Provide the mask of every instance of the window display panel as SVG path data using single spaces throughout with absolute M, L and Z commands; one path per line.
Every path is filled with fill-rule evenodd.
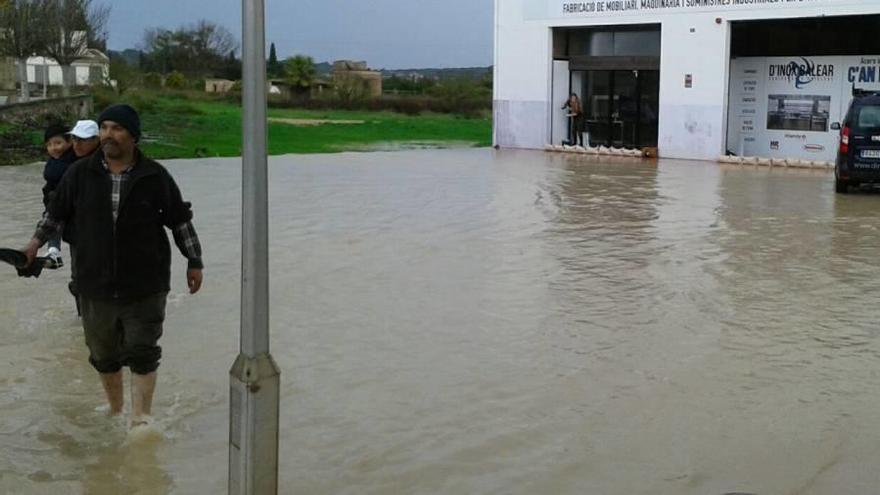
M 772 94 L 768 96 L 767 130 L 780 130 L 828 132 L 831 97 L 827 95 L 786 95 Z

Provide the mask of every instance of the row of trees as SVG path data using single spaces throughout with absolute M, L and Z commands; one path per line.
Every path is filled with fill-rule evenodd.
M 226 28 L 206 20 L 200 20 L 194 24 L 180 27 L 174 30 L 159 28 L 146 29 L 144 36 L 142 56 L 139 62 L 139 69 L 146 72 L 155 72 L 163 74 L 178 72 L 190 77 L 223 77 L 229 70 L 231 61 L 237 60 L 235 54 L 239 47 L 236 39 Z
M 233 36 L 224 28 L 208 21 L 202 20 L 194 24 L 173 30 L 154 28 L 145 32 L 142 50 L 138 52 L 136 63 L 132 64 L 117 55 L 111 54 L 111 78 L 118 81 L 135 73 L 144 75 L 155 74 L 165 76 L 166 84 L 170 76 L 177 78 L 181 75 L 192 82 L 207 78 L 220 78 L 240 81 L 242 74 L 241 61 L 236 57 L 237 43 Z M 299 55 L 278 61 L 274 42 L 271 46 L 267 67 L 268 76 L 273 79 L 282 79 L 288 82 L 296 93 L 307 93 L 317 78 L 316 64 L 311 57 Z
M 117 93 L 121 94 L 135 87 L 166 87 L 178 89 L 196 89 L 201 87 L 205 78 L 242 79 L 242 62 L 236 55 L 239 46 L 237 40 L 225 27 L 206 20 L 200 20 L 192 24 L 183 25 L 175 29 L 159 28 L 149 28 L 144 31 L 143 40 L 138 49 L 128 49 L 121 52 L 110 51 L 110 79 Z
M 205 78 L 241 79 L 241 63 L 235 56 L 237 43 L 228 31 L 207 21 L 200 21 L 174 30 L 160 29 L 147 29 L 141 49 L 111 54 L 111 78 L 115 80 L 118 94 L 136 87 L 163 87 L 179 89 L 201 89 Z M 485 74 L 474 73 L 467 77 L 457 74 L 452 77 L 392 77 L 384 80 L 384 88 L 396 95 L 377 99 L 376 105 L 390 104 L 393 108 L 416 113 L 428 110 L 475 112 L 491 106 L 492 73 L 486 70 Z M 269 79 L 285 81 L 289 85 L 293 98 L 285 104 L 306 105 L 340 104 L 344 108 L 356 108 L 358 104 L 370 101 L 368 87 L 364 80 L 344 73 L 335 73 L 329 82 L 332 88 L 322 98 L 311 99 L 312 89 L 318 78 L 318 69 L 311 56 L 298 55 L 279 61 L 274 43 L 271 43 L 266 68 Z
M 62 90 L 64 95 L 70 95 L 70 87 L 75 84 L 75 75 L 72 63 L 83 56 L 87 48 L 105 48 L 107 36 L 106 28 L 111 7 L 89 0 L 6 0 L 0 7 L 0 55 L 17 59 L 22 100 L 27 101 L 29 97 L 27 70 L 27 59 L 32 56 L 43 56 L 54 59 L 62 69 Z

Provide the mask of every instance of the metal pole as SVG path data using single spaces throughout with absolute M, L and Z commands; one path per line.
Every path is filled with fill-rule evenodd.
M 242 207 L 241 337 L 240 352 L 230 371 L 229 495 L 276 495 L 278 490 L 278 437 L 280 372 L 269 351 L 268 217 L 267 178 L 267 99 L 265 47 L 265 15 L 264 0 L 242 0 L 243 20 L 243 46 L 242 50 L 243 72 L 242 88 L 243 126 Z

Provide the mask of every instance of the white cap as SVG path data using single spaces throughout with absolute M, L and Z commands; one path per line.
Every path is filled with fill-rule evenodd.
M 79 120 L 74 127 L 69 133 L 71 135 L 81 139 L 88 139 L 97 137 L 99 133 L 98 124 L 92 120 Z

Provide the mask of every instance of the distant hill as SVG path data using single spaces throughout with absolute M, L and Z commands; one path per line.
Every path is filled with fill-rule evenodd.
M 423 78 L 433 80 L 455 78 L 473 79 L 477 80 L 492 74 L 492 66 L 486 67 L 442 68 L 398 69 L 378 69 L 384 78 L 395 76 L 406 79 Z M 108 56 L 112 59 L 122 59 L 131 66 L 138 68 L 142 51 L 135 49 L 127 49 L 122 51 L 108 50 Z M 315 64 L 316 73 L 320 77 L 326 77 L 330 75 L 333 66 L 331 62 L 321 62 Z
M 326 76 L 330 74 L 332 70 L 332 63 L 327 62 L 315 63 L 316 72 L 320 76 Z
M 132 49 L 127 49 L 122 51 L 109 50 L 107 54 L 112 59 L 118 58 L 123 60 L 130 66 L 135 67 L 139 67 L 140 59 L 142 52 L 140 50 Z
M 461 79 L 481 79 L 486 76 L 492 74 L 492 66 L 486 67 L 445 68 L 400 69 L 390 70 L 385 69 L 381 70 L 383 77 L 390 77 L 395 76 L 403 78 L 421 77 L 431 79 L 448 79 L 452 78 Z
M 443 68 L 396 69 L 378 69 L 384 78 L 389 78 L 393 76 L 412 80 L 413 76 L 418 78 L 435 79 L 461 78 L 470 79 L 481 79 L 487 75 L 491 75 L 492 71 L 492 66 L 486 67 Z M 321 62 L 315 64 L 316 71 L 319 76 L 329 76 L 332 70 L 332 63 L 328 62 Z
M 471 79 L 481 79 L 487 75 L 491 75 L 493 67 L 488 65 L 487 67 L 442 68 L 395 69 L 374 69 L 371 67 L 372 70 L 379 70 L 384 78 L 388 78 L 395 76 L 402 78 L 410 79 L 414 76 L 419 78 L 434 79 L 462 78 Z M 319 76 L 329 76 L 332 70 L 333 65 L 329 62 L 321 62 L 315 64 L 316 71 Z

